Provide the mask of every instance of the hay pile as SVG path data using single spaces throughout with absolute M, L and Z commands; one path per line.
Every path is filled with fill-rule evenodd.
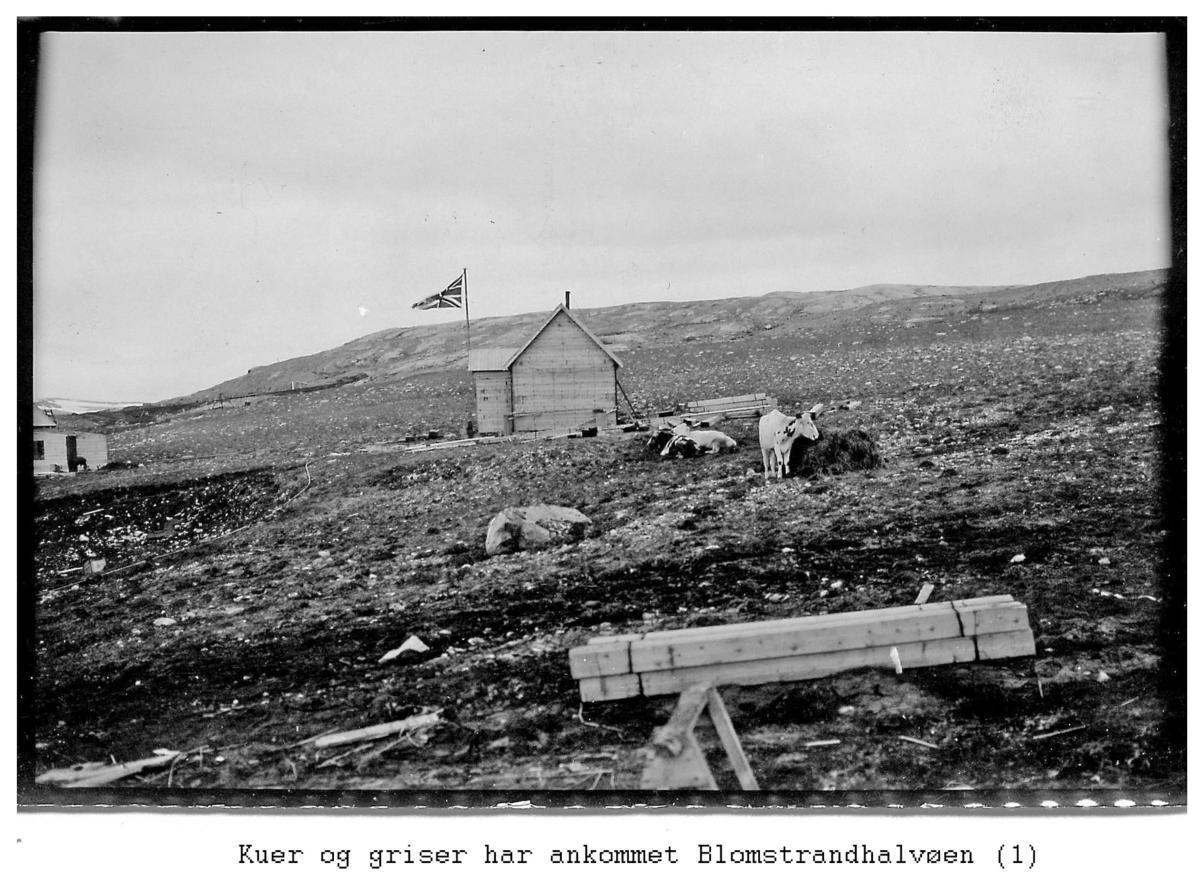
M 884 461 L 876 440 L 870 433 L 859 429 L 844 431 L 822 430 L 819 438 L 815 443 L 807 444 L 797 441 L 792 450 L 788 476 L 812 476 L 826 474 L 841 474 L 849 471 L 870 470 L 883 466 Z

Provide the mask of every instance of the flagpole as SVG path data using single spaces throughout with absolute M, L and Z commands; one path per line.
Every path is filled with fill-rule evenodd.
M 469 354 L 471 349 L 469 307 L 467 281 L 467 269 L 463 268 L 463 300 L 466 317 L 466 325 L 468 356 L 468 364 L 469 362 Z

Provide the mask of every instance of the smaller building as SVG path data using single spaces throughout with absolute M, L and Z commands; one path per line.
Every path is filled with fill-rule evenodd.
M 592 424 L 605 427 L 616 423 L 618 385 L 616 372 L 623 364 L 569 309 L 560 304 L 522 347 L 515 348 L 471 350 L 468 367 L 475 381 L 479 433 L 501 435 L 576 427 Z
M 35 475 L 68 472 L 74 473 L 82 469 L 99 469 L 108 463 L 107 436 L 99 433 L 68 431 L 60 429 L 52 412 L 45 411 L 35 406 L 33 410 L 33 458 Z

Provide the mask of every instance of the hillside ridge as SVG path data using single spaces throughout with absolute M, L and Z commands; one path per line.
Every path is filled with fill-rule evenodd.
M 864 313 L 881 322 L 924 321 L 969 310 L 1052 300 L 1115 288 L 1141 292 L 1165 284 L 1167 269 L 1107 274 L 1031 285 L 987 286 L 957 286 L 877 284 L 838 291 L 772 291 L 761 295 L 681 302 L 662 301 L 573 308 L 582 320 L 617 352 L 670 341 L 735 341 L 761 333 L 771 336 L 836 323 Z M 467 341 L 464 319 L 430 325 L 384 329 L 319 352 L 250 368 L 247 373 L 193 393 L 161 401 L 160 405 L 196 404 L 224 398 L 343 385 L 360 381 L 398 381 L 452 365 L 466 367 Z M 516 315 L 476 318 L 471 322 L 470 341 L 473 348 L 519 347 L 554 305 Z

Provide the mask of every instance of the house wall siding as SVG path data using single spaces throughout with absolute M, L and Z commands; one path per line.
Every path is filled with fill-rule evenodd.
M 480 434 L 493 434 L 506 435 L 512 433 L 512 397 L 511 374 L 507 371 L 491 371 L 474 373 L 475 383 L 478 429 Z
M 596 420 L 603 424 L 615 420 L 616 400 L 616 367 L 612 360 L 577 326 L 565 315 L 560 314 L 545 328 L 511 366 L 512 383 L 513 430 L 522 432 L 577 426 Z
M 43 442 L 43 453 L 41 459 L 36 462 L 35 470 L 46 470 L 56 465 L 62 473 L 68 470 L 67 436 L 76 437 L 76 455 L 86 461 L 89 469 L 99 469 L 108 463 L 107 437 L 103 434 L 89 433 L 71 433 L 59 431 L 43 431 L 34 429 L 33 442 Z
M 86 460 L 88 465 L 89 469 L 98 469 L 108 463 L 107 435 L 90 433 L 75 434 L 77 438 L 77 455 Z
M 57 465 L 66 470 L 67 460 L 66 439 L 65 435 L 55 432 L 43 432 L 35 430 L 33 436 L 33 441 L 43 443 L 42 461 L 50 464 Z

